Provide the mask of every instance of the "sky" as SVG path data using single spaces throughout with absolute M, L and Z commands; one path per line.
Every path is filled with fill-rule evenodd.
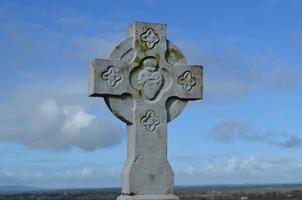
M 298 0 L 268 0 L 242 1 L 238 0 L 168 1 L 151 0 L 133 1 L 79 1 L 39 0 L 15 1 L 1 0 L 0 5 L 0 185 L 26 185 L 47 188 L 104 187 L 121 187 L 120 175 L 126 156 L 126 125 L 112 114 L 100 98 L 88 98 L 88 66 L 93 58 L 107 58 L 113 48 L 120 42 L 127 38 L 127 26 L 136 21 L 167 23 L 167 38 L 181 49 L 190 64 L 202 64 L 204 68 L 204 100 L 190 102 L 179 117 L 168 124 L 168 158 L 174 170 L 176 185 L 248 184 L 279 183 L 302 183 L 302 136 L 301 130 L 302 108 L 302 61 L 302 2 Z

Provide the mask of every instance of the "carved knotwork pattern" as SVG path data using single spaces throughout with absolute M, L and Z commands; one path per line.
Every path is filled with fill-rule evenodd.
M 153 132 L 154 132 L 160 123 L 159 118 L 156 116 L 155 115 L 154 111 L 150 110 L 141 118 L 141 124 L 145 126 L 148 131 Z
M 185 71 L 183 74 L 178 77 L 178 81 L 177 79 L 178 84 L 182 85 L 185 90 L 189 91 L 193 88 L 192 87 L 196 85 L 196 78 L 192 76 L 191 72 L 189 71 Z
M 155 45 L 156 44 L 159 42 L 159 38 L 157 34 L 151 29 L 149 29 L 141 35 L 141 40 L 146 43 L 146 46 L 150 49 L 152 49 Z
M 122 79 L 121 75 L 119 74 L 118 69 L 114 68 L 116 67 L 110 66 L 109 66 L 107 70 L 102 74 L 102 79 L 106 81 L 108 82 L 106 83 L 108 83 L 110 87 L 115 87 Z

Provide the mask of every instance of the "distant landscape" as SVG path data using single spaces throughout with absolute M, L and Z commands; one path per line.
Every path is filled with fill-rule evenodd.
M 278 185 L 227 185 L 205 186 L 179 186 L 175 188 L 176 195 L 180 197 L 181 200 L 252 200 L 282 200 L 286 199 L 295 200 L 302 200 L 302 184 L 282 184 Z M 51 190 L 25 186 L 0 186 L 0 200 L 115 200 L 120 193 L 120 188 L 84 189 L 51 189 Z

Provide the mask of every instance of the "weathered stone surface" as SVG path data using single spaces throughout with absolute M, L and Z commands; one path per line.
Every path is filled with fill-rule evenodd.
M 167 123 L 177 117 L 186 105 L 188 100 L 196 100 L 202 98 L 202 73 L 203 68 L 199 65 L 187 65 L 185 57 L 179 49 L 166 39 L 166 25 L 162 24 L 146 23 L 135 23 L 129 26 L 129 38 L 124 41 L 117 46 L 110 55 L 110 59 L 95 59 L 90 66 L 89 95 L 94 96 L 104 97 L 106 103 L 110 110 L 120 119 L 127 123 L 128 135 L 127 161 L 124 166 L 122 177 L 122 195 L 118 197 L 118 200 L 160 200 L 172 200 L 178 199 L 173 193 L 173 189 L 174 175 L 167 158 Z

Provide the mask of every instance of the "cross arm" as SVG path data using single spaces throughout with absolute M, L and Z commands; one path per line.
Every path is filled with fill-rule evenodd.
M 177 65 L 172 68 L 173 74 L 173 82 L 174 82 L 172 90 L 173 90 L 172 94 L 177 97 L 181 99 L 188 100 L 193 100 L 202 99 L 203 93 L 203 66 L 199 65 Z
M 120 60 L 108 59 L 94 59 L 91 64 L 90 67 L 89 90 L 89 96 L 99 96 L 101 97 L 109 95 L 121 95 L 124 93 L 131 93 L 131 89 L 128 77 L 129 75 L 129 63 L 125 61 Z

